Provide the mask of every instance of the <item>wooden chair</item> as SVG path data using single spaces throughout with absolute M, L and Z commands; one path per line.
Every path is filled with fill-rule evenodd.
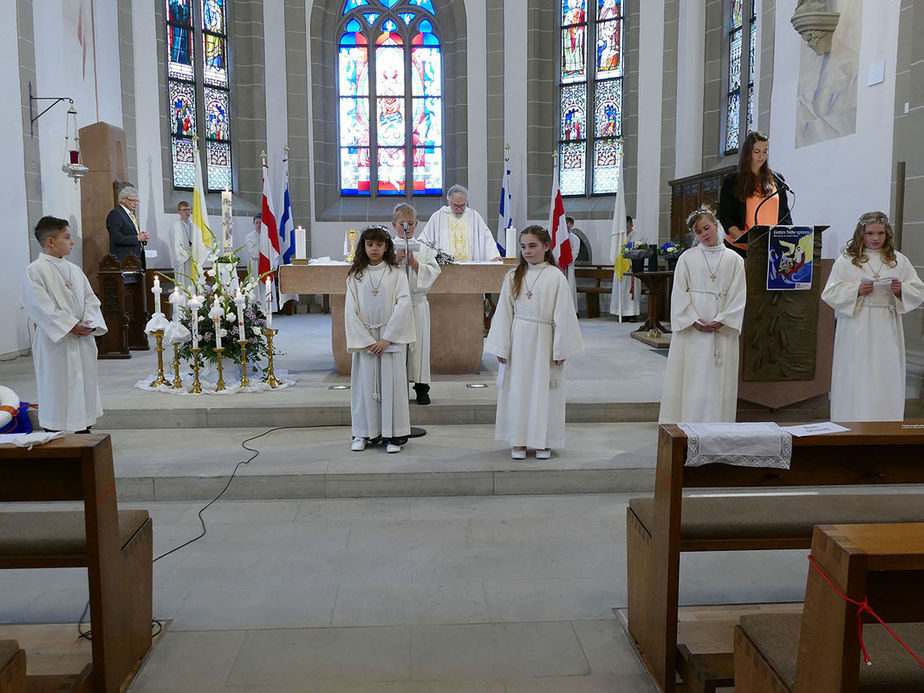
M 863 628 L 863 643 L 872 663 L 866 667 L 862 659 L 856 604 L 866 602 L 919 657 L 924 655 L 924 600 L 920 599 L 924 581 L 924 523 L 903 524 L 832 525 L 815 527 L 811 556 L 814 563 L 809 569 L 803 615 L 762 614 L 743 618 L 735 630 L 735 689 L 752 693 L 780 693 L 796 690 L 817 693 L 854 693 L 858 691 L 924 691 L 924 669 L 885 628 L 867 614 Z
M 82 501 L 83 511 L 0 512 L 0 569 L 83 567 L 87 569 L 92 635 L 92 669 L 90 679 L 94 693 L 116 693 L 139 666 L 152 643 L 152 524 L 146 510 L 118 511 L 110 439 L 108 435 L 69 435 L 29 450 L 0 444 L 0 502 Z M 61 676 L 62 686 L 73 684 L 73 677 Z

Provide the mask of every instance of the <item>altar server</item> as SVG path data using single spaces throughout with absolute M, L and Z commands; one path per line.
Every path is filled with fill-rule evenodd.
M 363 231 L 357 244 L 353 263 L 348 273 L 345 306 L 345 327 L 347 348 L 352 355 L 351 391 L 352 439 L 351 450 L 359 451 L 384 439 L 388 453 L 398 453 L 410 434 L 409 407 L 407 393 L 406 346 L 416 340 L 410 294 L 405 273 L 398 268 L 392 238 L 384 226 L 370 226 Z
M 42 248 L 42 254 L 27 267 L 23 295 L 24 302 L 33 325 L 32 351 L 38 389 L 39 422 L 46 430 L 88 433 L 90 428 L 103 413 L 97 379 L 97 349 L 94 336 L 105 334 L 107 330 L 100 308 L 100 303 L 81 269 L 64 259 L 72 250 L 74 243 L 66 220 L 48 216 L 41 218 L 33 231 Z
M 501 369 L 496 418 L 496 439 L 508 441 L 513 459 L 526 459 L 528 447 L 536 449 L 536 459 L 549 459 L 553 447 L 560 447 L 564 444 L 565 418 L 564 363 L 566 359 L 583 353 L 583 343 L 567 280 L 557 266 L 550 249 L 551 240 L 548 231 L 536 225 L 523 229 L 519 236 L 521 256 L 517 268 L 506 274 L 484 350 L 497 356 Z
M 415 327 L 416 341 L 409 346 L 408 377 L 413 381 L 417 405 L 429 405 L 431 401 L 429 395 L 431 378 L 430 363 L 430 313 L 427 292 L 441 273 L 434 251 L 429 247 L 412 239 L 418 224 L 416 211 L 410 204 L 400 203 L 394 208 L 392 225 L 397 236 L 395 241 L 396 257 L 399 266 L 407 275 L 407 265 L 410 264 L 410 291 Z
M 682 253 L 677 262 L 671 300 L 671 341 L 665 374 L 659 419 L 660 423 L 695 422 L 734 422 L 736 417 L 738 381 L 739 339 L 746 299 L 744 263 L 737 253 L 725 247 L 718 233 L 718 222 L 713 213 L 697 209 L 686 221 L 700 244 Z
M 471 261 L 480 262 L 501 260 L 495 239 L 480 214 L 468 207 L 468 190 L 460 185 L 453 185 L 449 190 L 446 197 L 448 204 L 442 207 L 429 218 L 419 237 L 422 242 L 449 253 L 458 262 Z
M 634 322 L 641 313 L 641 281 L 630 273 L 626 273 L 617 282 L 614 277 L 614 284 L 611 294 L 610 313 L 616 315 L 620 314 Z M 633 217 L 626 215 L 626 242 L 631 243 L 637 241 L 637 235 L 634 231 Z M 617 247 L 616 251 L 617 255 L 621 249 Z
M 924 286 L 908 259 L 894 249 L 894 234 L 886 215 L 881 212 L 867 212 L 859 218 L 853 237 L 835 263 L 821 298 L 837 312 L 831 392 L 831 419 L 837 421 L 901 421 L 904 417 L 906 365 L 902 315 L 913 310 L 924 301 Z

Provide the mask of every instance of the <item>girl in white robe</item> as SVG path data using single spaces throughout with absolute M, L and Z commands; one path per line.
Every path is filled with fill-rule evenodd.
M 665 374 L 659 419 L 659 423 L 698 422 L 734 422 L 736 417 L 738 381 L 739 339 L 746 299 L 745 271 L 742 257 L 723 245 L 717 232 L 718 221 L 710 211 L 697 210 L 686 221 L 700 244 L 680 254 L 674 274 L 671 302 L 671 341 Z
M 880 211 L 861 215 L 852 239 L 835 263 L 821 298 L 837 312 L 831 393 L 831 419 L 835 421 L 900 421 L 904 418 L 906 366 L 902 316 L 924 302 L 924 286 L 908 259 L 894 249 L 894 235 L 886 215 Z
M 42 246 L 42 254 L 28 266 L 23 291 L 23 300 L 34 327 L 32 338 L 32 353 L 38 389 L 38 415 L 40 424 L 47 430 L 86 432 L 103 413 L 97 379 L 97 349 L 94 337 L 107 333 L 99 302 L 82 270 L 63 258 L 71 252 L 74 244 L 66 220 L 43 216 L 35 228 L 35 237 Z
M 400 203 L 394 208 L 392 225 L 397 235 L 395 240 L 396 256 L 399 268 L 411 277 L 409 286 L 415 326 L 416 341 L 409 346 L 408 369 L 408 377 L 414 384 L 417 405 L 428 405 L 431 401 L 429 395 L 431 378 L 430 357 L 430 311 L 427 292 L 441 273 L 434 250 L 413 238 L 418 222 L 416 211 L 411 205 Z M 410 263 L 410 272 L 407 271 L 407 263 Z
M 565 421 L 564 361 L 583 352 L 583 343 L 566 277 L 558 268 L 551 252 L 549 232 L 538 226 L 529 226 L 520 233 L 521 258 L 517 269 L 506 274 L 484 349 L 496 355 L 504 372 L 498 396 L 496 419 L 496 439 L 507 441 L 512 447 L 511 457 L 525 460 L 527 447 L 534 448 L 538 459 L 549 459 L 552 447 L 559 448 L 564 444 Z
M 416 339 L 407 277 L 397 268 L 393 243 L 387 229 L 378 225 L 364 230 L 358 242 L 353 264 L 348 274 L 345 307 L 345 327 L 347 348 L 352 354 L 351 389 L 352 451 L 362 451 L 367 444 L 385 440 L 387 452 L 394 453 L 400 451 L 410 433 L 409 408 L 407 393 L 406 346 Z

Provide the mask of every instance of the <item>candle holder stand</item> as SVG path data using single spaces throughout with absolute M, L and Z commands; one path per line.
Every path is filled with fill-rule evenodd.
M 273 337 L 279 330 L 265 328 L 260 331 L 267 337 L 268 363 L 267 374 L 263 381 L 273 389 L 277 387 L 282 383 L 275 378 L 274 371 L 274 358 Z
M 182 389 L 183 385 L 182 381 L 180 377 L 179 362 L 178 350 L 179 344 L 175 342 L 173 345 L 174 356 L 173 360 L 174 376 L 172 384 L 172 389 L 176 390 L 178 389 Z
M 163 365 L 163 350 L 162 343 L 164 332 L 163 330 L 156 330 L 151 333 L 153 334 L 156 340 L 156 345 L 155 349 L 157 356 L 157 376 L 154 381 L 151 382 L 150 387 L 155 388 L 163 385 L 167 385 L 170 383 L 165 379 Z
M 247 370 L 247 362 L 246 347 L 248 343 L 248 340 L 244 339 L 242 340 L 237 340 L 240 345 L 241 356 L 240 359 L 242 371 L 240 385 L 242 388 L 249 387 L 249 380 Z
M 223 371 L 222 356 L 224 351 L 224 347 L 216 347 L 215 351 L 217 355 L 217 360 L 218 380 L 216 386 L 216 391 L 224 391 L 226 387 L 223 377 Z
M 202 349 L 195 347 L 191 349 L 193 356 L 193 370 L 194 378 L 191 392 L 197 394 L 201 393 L 202 391 L 201 385 L 199 379 L 199 353 Z

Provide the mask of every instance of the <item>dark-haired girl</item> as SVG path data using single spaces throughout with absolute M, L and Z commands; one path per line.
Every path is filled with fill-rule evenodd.
M 353 263 L 348 273 L 345 306 L 345 327 L 347 348 L 352 354 L 351 386 L 352 450 L 361 451 L 369 444 L 383 440 L 389 453 L 400 452 L 410 432 L 405 349 L 416 339 L 407 278 L 397 267 L 394 247 L 389 232 L 382 226 L 370 226 L 363 231 L 358 241 Z
M 552 447 L 561 447 L 564 441 L 565 418 L 564 363 L 567 358 L 583 353 L 582 339 L 565 275 L 560 271 L 551 252 L 549 232 L 539 226 L 529 226 L 520 233 L 520 260 L 517 268 L 506 275 L 484 350 L 496 355 L 504 372 L 498 396 L 496 420 L 496 440 L 506 440 L 512 447 L 511 457 L 525 460 L 527 447 L 535 449 L 537 459 L 549 459 Z

